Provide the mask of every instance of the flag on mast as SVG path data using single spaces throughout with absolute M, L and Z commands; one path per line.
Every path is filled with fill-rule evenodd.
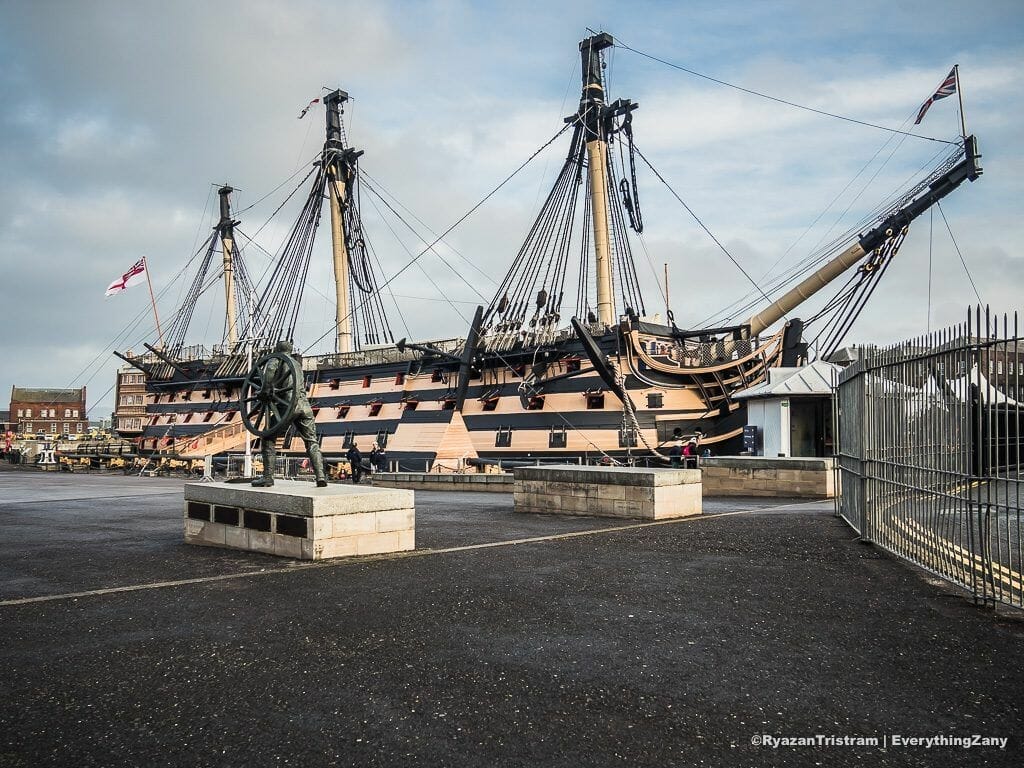
M 141 283 L 146 279 L 146 259 L 144 257 L 137 262 L 125 273 L 119 278 L 112 282 L 108 287 L 105 294 L 107 296 L 115 295 L 124 291 L 131 286 Z
M 957 90 L 956 68 L 954 67 L 933 95 L 926 100 L 920 109 L 914 125 L 920 124 L 931 105 L 937 100 L 953 95 Z
M 313 105 L 320 103 L 320 98 L 315 98 L 303 109 L 297 119 L 302 119 Z

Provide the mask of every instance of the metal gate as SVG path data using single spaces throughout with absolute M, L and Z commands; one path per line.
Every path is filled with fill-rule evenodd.
M 1024 351 L 1016 315 L 995 317 L 979 308 L 969 311 L 963 324 L 869 353 L 842 372 L 837 390 L 838 460 L 841 488 L 837 511 L 863 538 L 971 591 L 977 602 L 1024 607 L 1024 569 L 1021 522 L 1020 431 L 1024 394 Z

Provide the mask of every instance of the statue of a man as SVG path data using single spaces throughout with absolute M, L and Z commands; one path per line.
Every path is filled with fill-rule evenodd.
M 300 376 L 295 383 L 294 396 L 296 400 L 296 406 L 292 420 L 298 435 L 304 442 L 307 454 L 315 474 L 317 487 L 326 487 L 327 483 L 322 454 L 316 435 L 314 416 L 306 394 L 299 365 Z M 276 450 L 274 437 L 262 439 L 261 450 L 263 461 L 263 472 L 262 477 L 255 478 L 251 484 L 257 487 L 269 487 L 274 485 L 274 471 Z M 264 372 L 264 381 L 273 383 L 278 379 L 281 364 L 280 360 L 270 359 Z M 274 351 L 294 356 L 291 342 L 279 341 L 276 345 Z

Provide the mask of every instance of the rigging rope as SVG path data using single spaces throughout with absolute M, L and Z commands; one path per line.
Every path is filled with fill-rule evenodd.
M 636 49 L 616 40 L 615 47 L 619 47 L 641 56 L 694 76 L 752 95 L 801 110 L 892 133 L 917 138 L 922 140 L 947 144 L 953 144 L 957 142 L 929 137 L 868 122 L 832 113 L 803 105 L 740 86 L 709 76 Z
M 719 248 L 733 263 L 754 287 L 766 300 L 771 301 L 769 297 L 759 285 L 740 264 L 736 259 L 715 236 L 687 204 L 682 199 L 655 168 L 641 151 L 637 149 L 637 153 L 648 167 L 670 192 Z
M 433 241 L 377 288 L 381 290 L 395 280 L 439 242 L 467 219 L 532 161 L 537 156 L 555 141 L 571 126 L 568 124 L 562 128 L 488 193 Z M 308 346 L 314 346 L 336 330 L 336 324 Z
M 944 212 L 940 203 L 936 203 L 950 236 L 959 257 L 978 300 L 979 306 L 984 304 L 968 268 L 962 253 L 953 234 L 948 221 L 945 216 Z

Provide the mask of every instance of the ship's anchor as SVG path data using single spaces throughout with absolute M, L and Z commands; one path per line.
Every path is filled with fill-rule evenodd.
M 243 424 L 250 433 L 262 439 L 278 437 L 291 424 L 298 402 L 298 388 L 302 379 L 295 359 L 287 353 L 273 352 L 262 357 L 256 362 L 244 381 L 241 392 L 240 408 Z

